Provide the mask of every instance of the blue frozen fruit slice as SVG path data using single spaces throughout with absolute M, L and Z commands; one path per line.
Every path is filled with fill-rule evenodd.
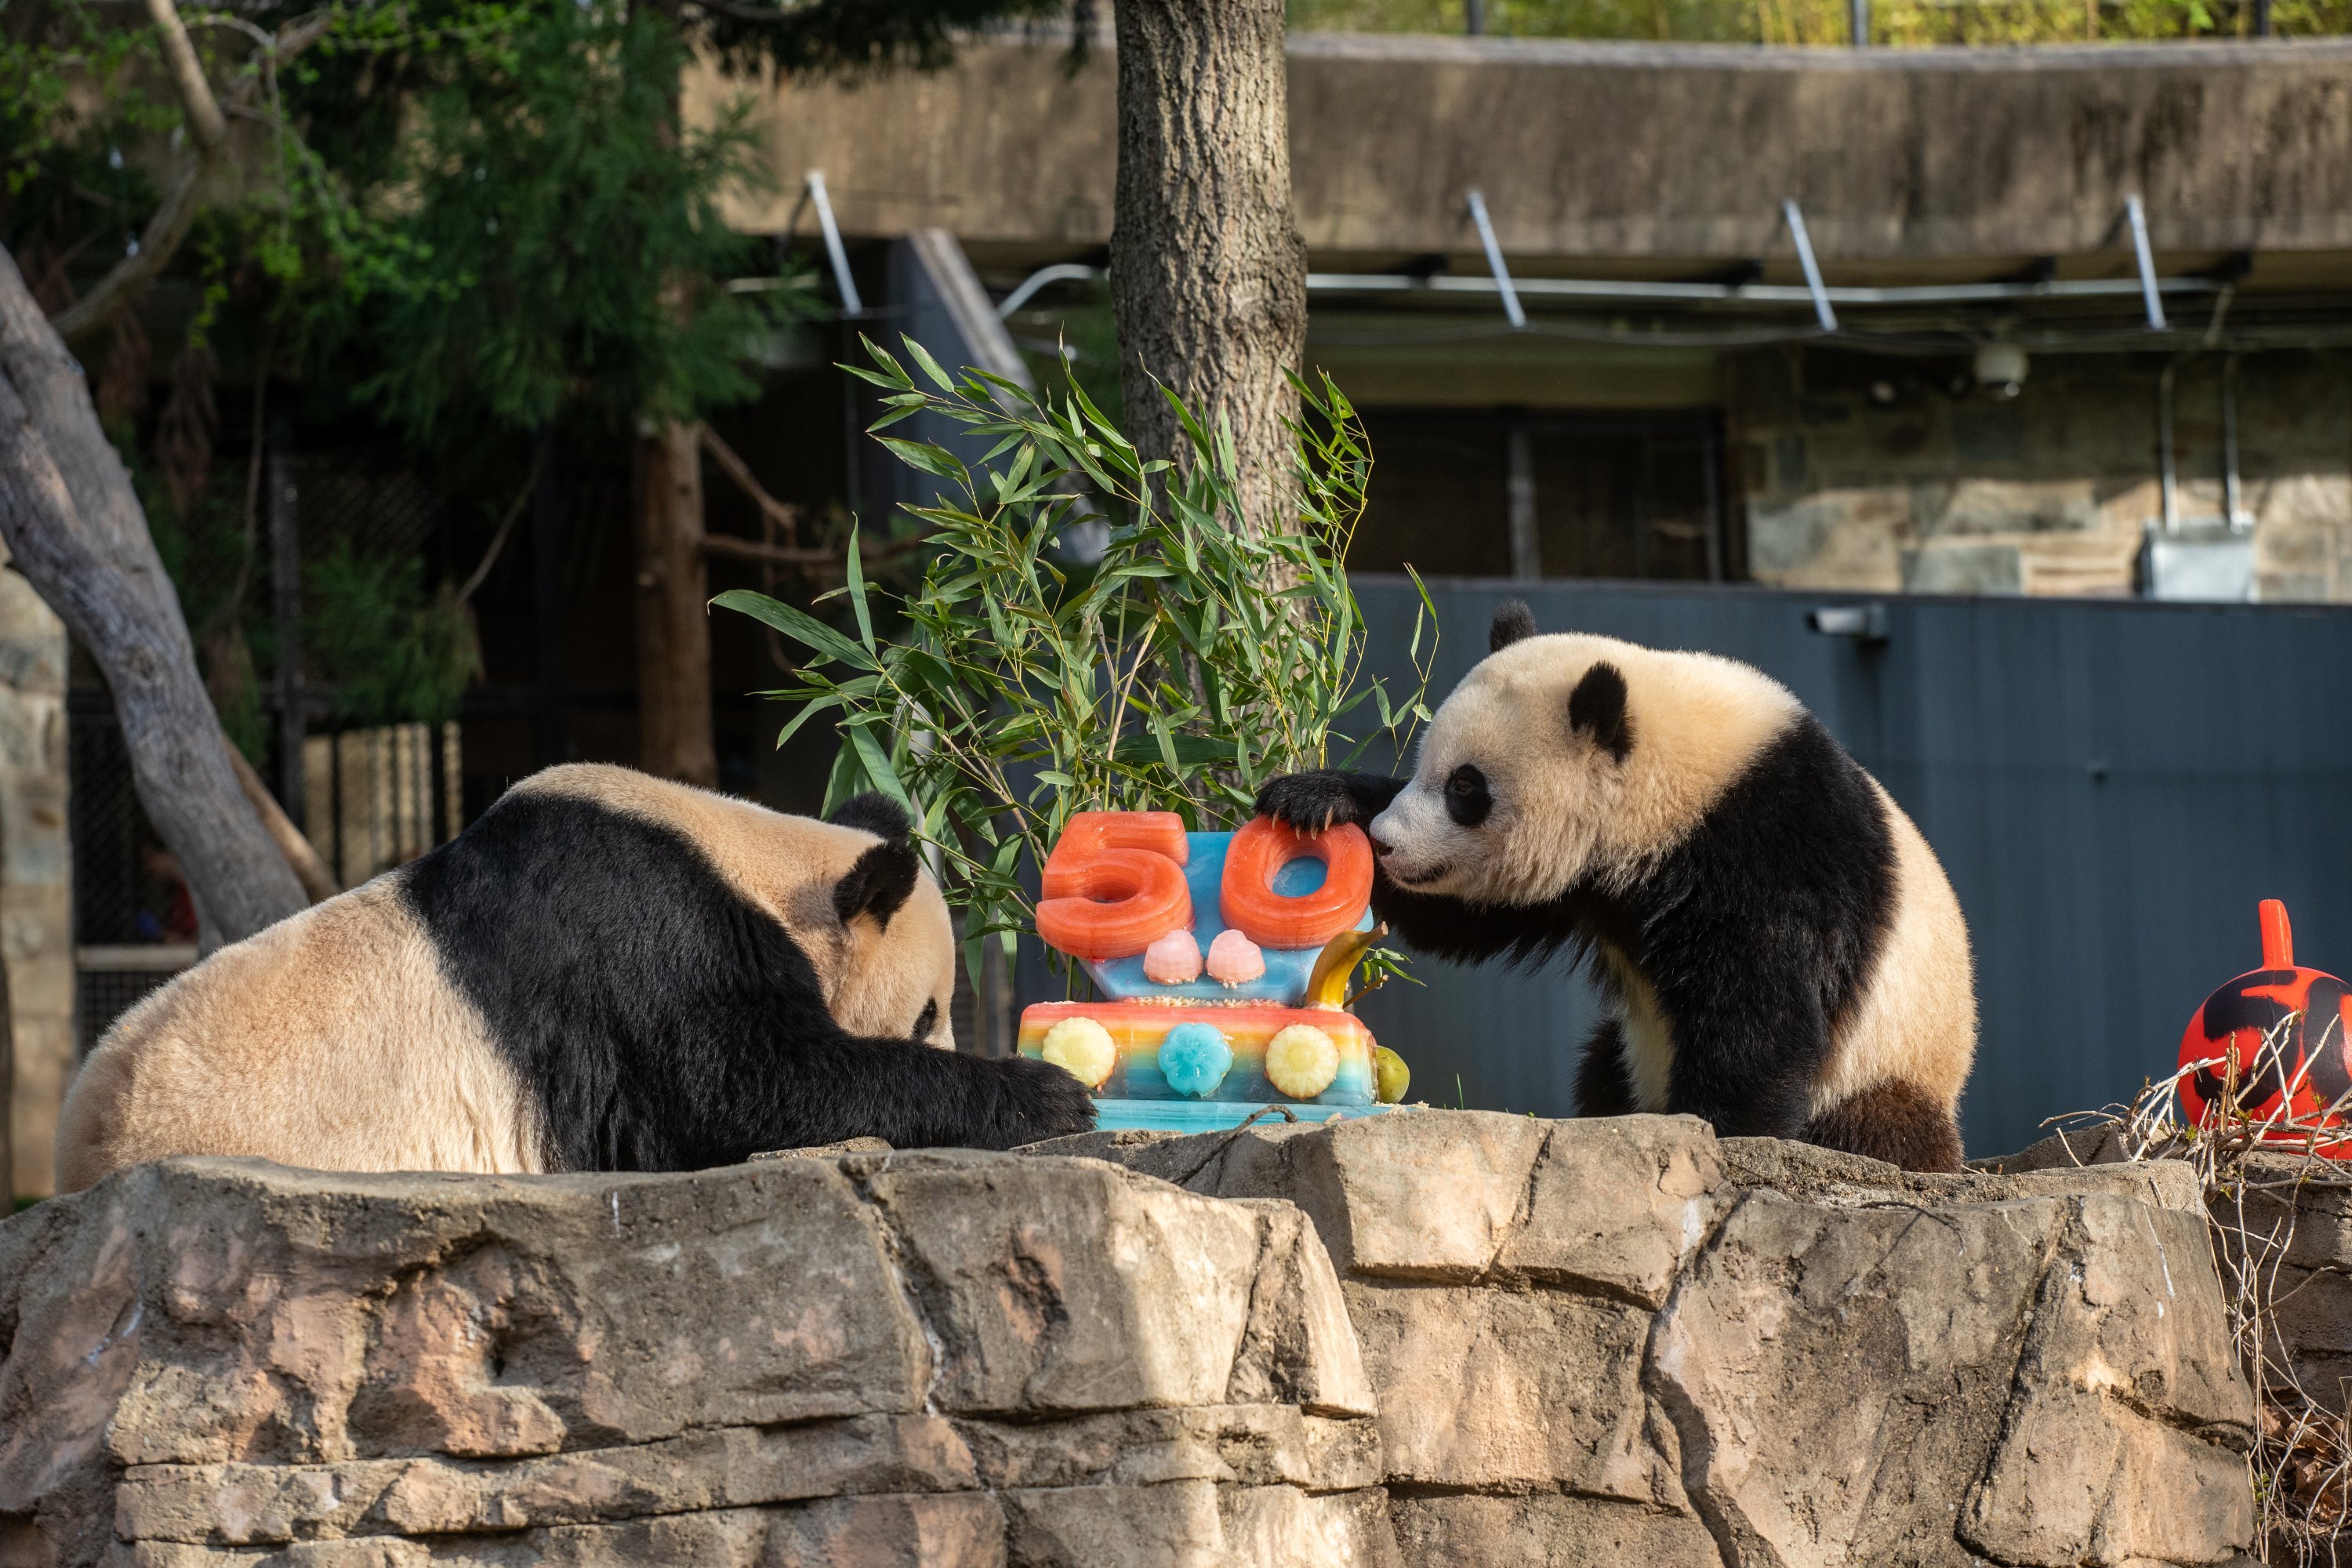
M 1187 1023 L 1172 1027 L 1162 1040 L 1158 1052 L 1158 1066 L 1168 1085 L 1179 1093 L 1198 1099 L 1207 1099 L 1219 1088 L 1232 1065 L 1234 1056 L 1221 1029 L 1206 1023 Z

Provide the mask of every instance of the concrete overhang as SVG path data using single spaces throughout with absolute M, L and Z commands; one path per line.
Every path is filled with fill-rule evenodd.
M 2115 275 L 2131 267 L 2125 201 L 2141 195 L 2161 271 L 2179 274 L 2252 252 L 2250 286 L 2334 289 L 2352 282 L 2352 40 L 1862 51 L 1353 35 L 1302 35 L 1290 41 L 1293 185 L 1298 220 L 1318 270 L 1377 271 L 1443 255 L 1455 273 L 1484 271 L 1464 194 L 1481 189 L 1513 269 L 1532 276 L 1683 278 L 1759 259 L 1778 281 L 1797 277 L 1780 199 L 1799 202 L 1831 282 L 1918 282 L 2000 277 L 2037 264 L 2061 277 Z M 853 237 L 888 237 L 929 226 L 951 230 L 982 268 L 1012 268 L 1095 253 L 1109 239 L 1115 176 L 1114 61 L 1107 46 L 1073 71 L 1064 42 L 973 40 L 950 69 L 856 83 L 777 86 L 697 69 L 688 86 L 695 113 L 748 92 L 775 190 L 730 202 L 729 220 L 748 232 L 779 233 L 792 218 L 806 170 L 824 170 L 844 229 Z

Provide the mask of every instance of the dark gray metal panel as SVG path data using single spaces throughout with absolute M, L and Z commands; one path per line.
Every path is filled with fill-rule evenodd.
M 2254 904 L 2266 896 L 2288 901 L 2303 962 L 2344 973 L 2352 959 L 2352 608 L 1803 595 L 1738 586 L 1458 582 L 1430 585 L 1444 634 L 1432 691 L 1441 697 L 1482 654 L 1492 608 L 1507 595 L 1528 598 L 1542 630 L 1583 630 L 1746 659 L 1790 686 L 1916 820 L 1954 880 L 1976 945 L 1982 1042 L 1962 1118 L 1970 1152 L 2000 1152 L 2034 1140 L 2043 1119 L 2126 1097 L 2172 1062 L 2181 1027 L 2206 992 L 2258 960 Z M 1418 1099 L 1471 1106 L 1568 1114 L 1576 1050 L 1595 1013 L 1586 982 L 1567 973 L 1473 971 L 1421 961 L 1424 987 L 1393 986 L 1364 1002 L 1367 1021 L 1412 1065 Z M 1368 665 L 1385 676 L 1399 673 L 1416 602 L 1407 584 L 1368 576 L 1356 584 L 1372 632 Z M 1805 615 L 1820 605 L 1884 603 L 1889 636 L 1879 645 L 1811 633 Z

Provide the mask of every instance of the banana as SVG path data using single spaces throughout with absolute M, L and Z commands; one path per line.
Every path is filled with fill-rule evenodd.
M 1344 1005 L 1349 979 L 1361 958 L 1388 933 L 1389 928 L 1383 921 L 1369 931 L 1348 931 L 1331 939 L 1318 956 L 1306 989 L 1305 1005 L 1340 1008 Z

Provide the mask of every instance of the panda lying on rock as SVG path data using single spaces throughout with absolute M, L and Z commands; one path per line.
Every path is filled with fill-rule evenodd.
M 1350 821 L 1367 826 L 1377 855 L 1372 909 L 1413 946 L 1449 959 L 1539 958 L 1566 945 L 1591 954 L 1612 1014 L 1589 1042 L 1576 1083 L 1582 1113 L 1692 1112 L 1723 1134 L 1794 1137 L 1928 1172 L 1961 1168 L 1956 1107 L 1975 1052 L 1976 1016 L 1969 938 L 1954 892 L 1916 826 L 1784 689 L 1754 668 L 1710 655 L 1654 650 L 1592 635 L 1537 636 L 1526 605 L 1510 602 L 1495 617 L 1486 658 L 1444 702 L 1422 742 L 1411 780 L 1322 771 L 1272 781 L 1256 805 L 1304 830 Z
M 951 1050 L 954 936 L 943 898 L 919 865 L 904 810 L 880 796 L 860 796 L 821 823 L 612 766 L 570 764 L 520 784 L 451 844 L 217 953 L 137 1005 L 103 1038 L 75 1081 L 61 1115 L 58 1181 L 68 1192 L 139 1161 L 184 1153 L 251 1155 L 312 1168 L 489 1173 L 691 1169 L 737 1162 L 754 1152 L 875 1134 L 899 1147 L 948 1144 L 1003 1147 L 1092 1128 L 1087 1091 L 1063 1068 L 1025 1059 L 983 1060 Z

